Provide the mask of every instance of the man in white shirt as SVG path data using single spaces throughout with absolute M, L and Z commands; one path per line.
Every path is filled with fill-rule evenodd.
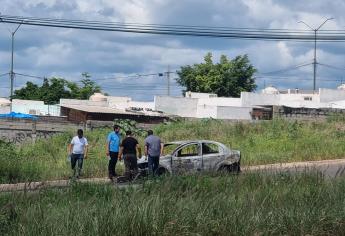
M 73 171 L 73 177 L 79 178 L 82 169 L 83 163 L 83 159 L 87 159 L 88 149 L 88 144 L 87 140 L 83 135 L 83 131 L 82 129 L 78 129 L 77 134 L 77 136 L 73 137 L 73 138 L 69 146 L 69 154 L 71 158 L 71 167 Z M 76 164 L 77 166 L 77 171 L 76 168 Z

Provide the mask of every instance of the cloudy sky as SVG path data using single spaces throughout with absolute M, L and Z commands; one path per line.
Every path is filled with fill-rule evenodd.
M 22 25 L 16 34 L 15 41 L 15 55 L 14 72 L 45 77 L 58 76 L 73 81 L 80 80 L 82 72 L 89 72 L 105 91 L 114 96 L 127 95 L 139 100 L 151 100 L 155 94 L 167 94 L 167 81 L 165 77 L 147 76 L 124 78 L 129 75 L 159 73 L 167 71 L 169 65 L 173 72 L 182 66 L 201 62 L 206 52 L 212 52 L 216 61 L 222 53 L 232 58 L 240 54 L 248 54 L 251 61 L 261 74 L 272 71 L 283 70 L 296 65 L 313 62 L 313 42 L 268 41 L 152 35 L 50 28 Z M 306 0 L 302 1 L 282 0 L 157 0 L 1 0 L 0 9 L 1 14 L 29 17 L 42 17 L 130 23 L 167 24 L 279 29 L 306 29 L 305 25 L 297 23 L 302 20 L 315 28 L 329 17 L 334 17 L 321 29 L 328 30 L 345 30 L 345 0 Z M 297 88 L 312 89 L 313 70 L 311 65 L 300 69 L 277 73 L 256 78 L 260 90 L 264 85 L 273 85 L 279 88 Z M 318 47 L 318 62 L 345 69 L 344 53 L 345 49 L 345 42 L 319 42 Z M 0 75 L 10 71 L 11 41 L 10 32 L 15 29 L 16 25 L 0 23 Z M 345 70 L 331 68 L 318 65 L 317 87 L 335 88 L 345 77 Z M 10 84 L 8 76 L 1 76 L 0 81 L 0 97 L 8 97 Z M 28 81 L 41 83 L 40 79 L 21 76 L 16 76 L 15 87 L 18 88 Z M 181 89 L 172 80 L 171 91 L 172 95 L 181 95 Z M 172 79 L 177 76 L 172 74 Z

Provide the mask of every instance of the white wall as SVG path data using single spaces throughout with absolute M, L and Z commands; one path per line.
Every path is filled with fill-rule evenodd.
M 241 92 L 241 103 L 243 107 L 248 107 L 258 105 L 279 105 L 279 95 L 273 94 L 262 94 L 247 92 Z
M 239 98 L 235 98 L 219 97 L 215 97 L 213 98 L 200 98 L 198 102 L 198 105 L 202 105 L 217 106 L 241 106 L 241 99 Z
M 95 106 L 107 107 L 108 106 L 108 102 L 106 101 L 93 101 L 87 100 L 69 99 L 60 99 L 60 106 L 62 106 L 67 105 L 65 106 L 72 105 Z
M 190 92 L 186 92 L 185 96 L 188 98 L 206 98 L 217 97 L 217 94 L 204 93 Z
M 56 105 L 45 105 L 43 101 L 26 100 L 14 99 L 13 98 L 12 105 L 12 111 L 14 112 L 28 114 L 39 115 L 43 115 L 60 116 L 60 106 Z
M 252 110 L 252 108 L 250 107 L 238 107 L 222 106 L 218 106 L 217 109 L 217 119 L 224 119 L 243 120 L 252 120 L 251 114 Z
M 154 110 L 155 106 L 154 102 L 142 102 L 136 101 L 132 101 L 129 103 L 129 107 L 135 107 L 139 108 L 150 109 Z
M 10 106 L 6 106 L 0 105 L 0 114 L 5 114 L 10 113 Z
M 319 94 L 281 94 L 279 95 L 280 99 L 280 103 L 289 102 L 304 102 L 305 97 L 310 97 L 313 99 L 310 101 L 305 101 L 308 102 L 320 102 L 320 98 Z
M 203 104 L 205 105 L 198 105 L 197 107 L 196 118 L 217 118 L 217 106 L 213 105 L 207 105 Z
M 234 98 L 218 97 L 215 97 L 211 98 L 202 98 L 198 99 L 197 111 L 196 116 L 198 118 L 217 118 L 217 107 L 222 106 L 229 106 L 240 107 L 241 105 L 241 99 L 239 98 Z
M 168 114 L 177 115 L 183 117 L 196 117 L 197 111 L 197 109 L 198 99 L 188 98 L 171 97 L 165 96 L 155 96 L 154 99 L 155 106 L 155 110 L 164 112 Z
M 269 105 L 271 106 L 275 105 L 279 106 L 300 107 L 308 107 L 312 108 L 327 107 L 327 104 L 323 103 L 320 103 L 320 98 L 319 94 L 264 94 L 250 93 L 246 92 L 242 92 L 241 95 L 242 106 L 246 107 L 251 106 Z M 310 101 L 305 99 L 305 97 L 310 97 L 313 99 Z
M 341 100 L 345 100 L 345 90 L 326 89 L 319 89 L 320 97 L 320 102 L 329 102 Z
M 131 98 L 129 97 L 122 97 L 108 96 L 107 99 L 107 106 L 108 106 L 112 108 L 122 109 L 123 110 L 128 108 L 129 107 L 129 103 L 131 100 Z

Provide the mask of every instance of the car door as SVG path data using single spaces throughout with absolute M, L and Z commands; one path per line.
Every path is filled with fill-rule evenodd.
M 200 145 L 202 145 L 202 149 L 201 147 L 202 152 L 203 170 L 208 171 L 210 171 L 214 169 L 218 162 L 222 161 L 224 158 L 224 151 L 222 148 L 222 147 L 215 143 L 209 142 L 204 142 Z
M 176 150 L 175 151 L 172 156 L 172 172 L 176 174 L 181 174 L 190 172 L 194 172 L 201 171 L 202 169 L 202 164 L 201 147 L 200 143 L 194 142 L 196 143 L 189 143 L 185 145 L 184 145 Z

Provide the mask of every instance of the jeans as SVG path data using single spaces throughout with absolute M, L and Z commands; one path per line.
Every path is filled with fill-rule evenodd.
M 137 158 L 135 154 L 124 154 L 125 173 L 125 176 L 130 180 L 134 178 L 138 172 L 137 162 Z
M 116 168 L 116 166 L 118 158 L 118 152 L 109 152 L 110 160 L 109 159 L 108 169 L 109 177 L 113 177 L 117 175 L 115 170 Z
M 73 171 L 73 178 L 74 176 L 78 178 L 80 176 L 83 164 L 84 154 L 72 154 L 71 157 L 71 167 Z M 75 168 L 76 166 L 77 164 L 77 168 Z
M 157 174 L 157 172 L 156 174 L 159 164 L 159 156 L 150 156 L 149 154 L 148 159 L 148 163 L 149 173 L 154 176 Z

